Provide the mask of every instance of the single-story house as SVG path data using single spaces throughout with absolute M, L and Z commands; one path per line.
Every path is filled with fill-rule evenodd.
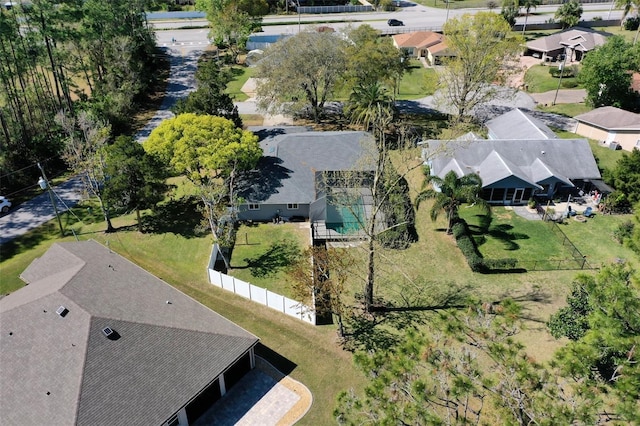
M 585 137 L 601 141 L 613 147 L 620 147 L 625 150 L 631 151 L 635 148 L 640 149 L 640 114 L 634 113 L 611 106 L 601 107 L 575 117 L 577 123 L 574 132 Z
M 443 178 L 448 172 L 453 171 L 459 176 L 475 173 L 481 177 L 483 184 L 483 198 L 491 203 L 510 205 L 526 204 L 533 195 L 553 196 L 561 187 L 581 187 L 591 180 L 599 180 L 601 176 L 589 145 L 585 139 L 561 140 L 557 139 L 505 140 L 465 140 L 445 141 L 431 140 L 422 142 L 424 163 L 429 166 L 431 174 Z
M 28 285 L 0 299 L 0 417 L 4 425 L 187 425 L 192 423 L 255 366 L 254 351 L 258 338 L 95 241 L 56 243 L 41 257 L 33 261 L 20 276 Z
M 239 184 L 239 193 L 245 202 L 239 206 L 238 216 L 239 220 L 271 221 L 275 218 L 287 219 L 293 217 L 309 219 L 313 222 L 324 221 L 333 223 L 341 222 L 340 217 L 329 217 L 339 215 L 335 208 L 331 208 L 331 200 L 327 201 L 328 191 L 326 180 L 344 172 L 354 173 L 374 170 L 376 146 L 372 136 L 366 132 L 354 131 L 340 131 L 322 132 L 297 130 L 291 133 L 284 129 L 279 129 L 285 133 L 276 132 L 260 141 L 263 154 L 256 169 L 244 175 Z
M 528 114 L 517 108 L 490 120 L 484 123 L 488 130 L 488 139 L 494 139 L 557 139 L 557 135 L 544 123 L 540 120 Z
M 407 51 L 410 56 L 415 58 L 419 58 L 423 57 L 427 59 L 431 65 L 439 64 L 442 57 L 450 56 L 444 35 L 431 31 L 419 31 L 408 33 L 398 34 L 393 36 L 393 43 L 396 48 Z
M 587 28 L 577 27 L 572 27 L 551 35 L 527 42 L 526 47 L 525 55 L 538 57 L 543 61 L 551 61 L 560 60 L 561 55 L 567 55 L 566 62 L 581 61 L 585 54 L 599 46 L 605 45 L 607 38 L 612 34 Z

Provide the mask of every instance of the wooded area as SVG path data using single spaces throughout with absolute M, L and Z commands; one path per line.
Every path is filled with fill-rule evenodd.
M 132 113 L 141 96 L 153 82 L 156 57 L 154 36 L 145 19 L 146 0 L 123 1 L 71 0 L 56 2 L 44 0 L 35 0 L 24 7 L 16 6 L 0 12 L 0 171 L 0 191 L 9 194 L 30 186 L 36 181 L 39 172 L 35 165 L 39 161 L 46 161 L 50 169 L 64 167 L 61 158 L 67 133 L 55 119 L 56 115 L 75 117 L 79 111 L 86 111 L 107 122 L 115 135 L 130 132 Z

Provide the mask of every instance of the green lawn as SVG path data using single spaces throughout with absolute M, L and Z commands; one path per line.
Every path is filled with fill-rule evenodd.
M 579 103 L 575 104 L 559 104 L 547 106 L 539 105 L 538 104 L 537 109 L 542 111 L 547 112 L 553 113 L 570 117 L 574 117 L 592 110 L 592 108 L 583 103 Z
M 431 68 L 425 68 L 418 60 L 411 60 L 409 72 L 405 73 L 400 83 L 399 92 L 397 96 L 397 100 L 411 100 L 420 98 L 431 95 L 435 92 L 437 80 L 437 76 L 435 70 Z
M 233 66 L 231 68 L 234 78 L 227 86 L 226 92 L 236 101 L 241 102 L 246 101 L 249 97 L 245 93 L 241 91 L 242 86 L 246 83 L 248 79 L 252 77 L 254 72 L 254 68 L 252 68 L 241 66 Z
M 491 217 L 481 213 L 477 207 L 470 208 L 464 207 L 459 210 L 461 218 L 467 222 L 482 255 L 487 259 L 513 258 L 523 261 L 554 259 L 568 259 L 570 255 L 546 224 L 541 221 L 530 221 L 515 214 L 513 210 L 508 210 L 503 207 L 493 207 Z
M 281 224 L 263 223 L 264 224 L 242 225 L 238 230 L 236 242 L 231 259 L 231 268 L 228 273 L 242 280 L 285 296 L 291 297 L 290 286 L 291 282 L 286 273 L 286 269 L 292 262 L 310 243 L 310 231 L 307 223 L 285 223 Z
M 550 66 L 535 65 L 527 70 L 524 80 L 528 87 L 527 91 L 531 93 L 541 93 L 558 89 L 559 78 L 552 77 L 549 73 Z M 577 81 L 577 78 L 564 76 L 562 79 L 560 88 L 581 88 Z

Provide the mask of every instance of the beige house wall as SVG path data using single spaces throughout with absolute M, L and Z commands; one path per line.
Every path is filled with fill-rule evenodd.
M 639 130 L 634 132 L 617 132 L 617 135 L 615 137 L 615 141 L 620 144 L 621 148 L 627 151 L 631 151 L 636 147 L 640 150 L 640 144 L 637 143 L 640 139 L 640 134 Z
M 640 138 L 640 131 L 632 131 L 624 132 L 608 131 L 588 124 L 579 122 L 576 127 L 575 133 L 585 137 L 599 141 L 604 141 L 608 143 L 613 142 L 617 142 L 625 151 L 632 151 L 636 146 L 640 147 L 637 143 Z
M 588 137 L 586 138 L 594 139 L 600 142 L 603 141 L 607 141 L 609 135 L 606 130 L 595 127 L 588 124 L 579 122 L 577 125 L 575 132 L 581 136 Z

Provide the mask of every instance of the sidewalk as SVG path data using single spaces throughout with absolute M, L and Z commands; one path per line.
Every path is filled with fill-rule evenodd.
M 586 89 L 561 89 L 557 91 L 557 99 L 556 96 L 556 90 L 540 93 L 530 94 L 533 99 L 539 104 L 546 106 L 553 105 L 555 97 L 555 104 L 584 103 L 587 95 Z

